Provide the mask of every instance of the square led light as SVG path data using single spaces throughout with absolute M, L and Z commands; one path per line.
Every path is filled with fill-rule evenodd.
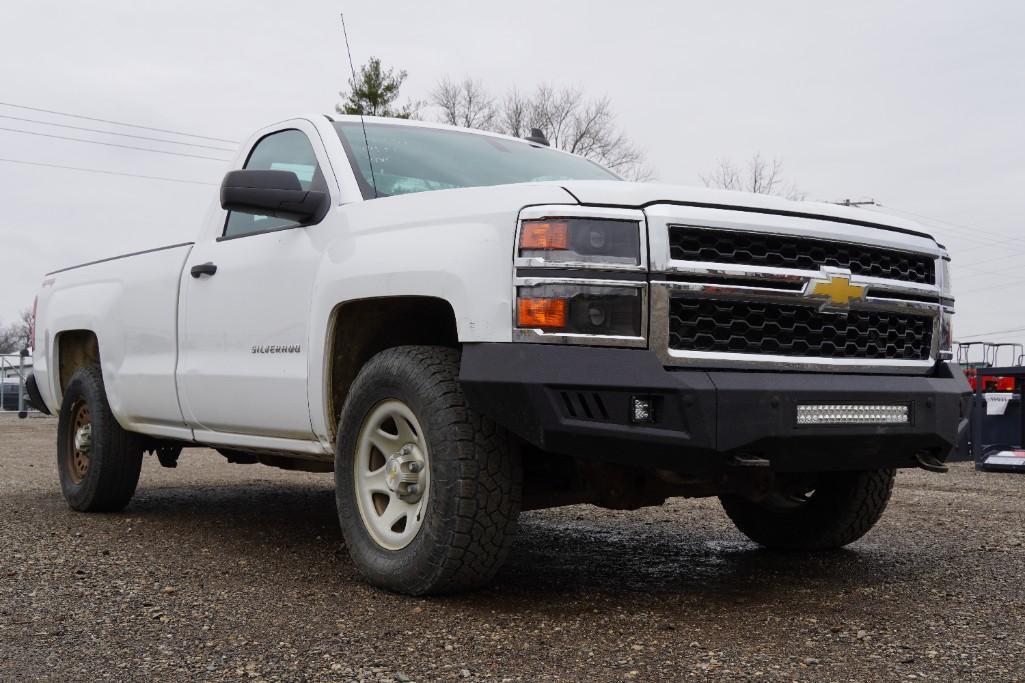
M 654 400 L 650 397 L 634 396 L 631 400 L 631 410 L 630 417 L 632 423 L 639 424 L 651 424 L 655 422 Z
M 908 404 L 798 404 L 796 421 L 798 425 L 872 424 L 910 424 L 910 412 Z

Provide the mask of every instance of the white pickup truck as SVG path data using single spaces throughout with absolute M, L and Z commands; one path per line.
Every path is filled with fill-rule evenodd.
M 944 249 L 914 223 L 856 209 L 739 193 L 627 182 L 588 160 L 548 148 L 537 134 L 526 140 L 426 123 L 371 118 L 312 116 L 277 123 L 255 133 L 243 146 L 195 240 L 47 273 L 38 296 L 30 393 L 37 407 L 59 414 L 58 462 L 62 490 L 72 508 L 84 511 L 120 510 L 133 496 L 145 452 L 173 468 L 183 447 L 213 447 L 230 461 L 335 473 L 338 514 L 348 551 L 369 582 L 417 595 L 468 588 L 490 580 L 507 553 L 520 510 L 580 503 L 623 509 L 660 504 L 670 496 L 717 496 L 740 531 L 764 546 L 808 550 L 840 547 L 866 534 L 886 506 L 897 467 L 939 470 L 966 422 L 967 383 L 951 366 L 949 259 Z

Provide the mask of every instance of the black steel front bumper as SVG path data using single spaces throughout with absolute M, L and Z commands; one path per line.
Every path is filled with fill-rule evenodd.
M 961 371 L 941 362 L 928 376 L 844 374 L 805 372 L 697 370 L 665 368 L 652 351 L 517 343 L 465 344 L 460 379 L 470 406 L 544 451 L 630 464 L 698 473 L 721 468 L 736 454 L 768 459 L 776 471 L 848 470 L 915 466 L 918 453 L 944 461 L 968 423 L 970 389 Z M 899 425 L 857 425 L 797 426 L 797 405 L 809 403 L 908 403 L 911 423 Z M 634 395 L 654 399 L 656 423 L 647 425 L 631 424 L 629 410 Z

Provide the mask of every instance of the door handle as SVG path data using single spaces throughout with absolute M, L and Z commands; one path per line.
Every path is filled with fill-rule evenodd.
M 196 265 L 191 268 L 190 272 L 193 278 L 198 278 L 203 275 L 213 276 L 217 271 L 217 266 L 211 262 L 207 262 L 207 263 Z

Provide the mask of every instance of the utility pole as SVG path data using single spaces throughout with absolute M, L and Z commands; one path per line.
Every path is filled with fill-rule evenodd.
M 848 198 L 840 201 L 834 202 L 834 204 L 851 207 L 870 206 L 874 206 L 878 204 L 874 199 L 854 200 Z
M 25 397 L 25 360 L 29 355 L 28 348 L 23 348 L 19 355 L 19 368 L 18 373 L 19 377 L 18 390 L 18 416 L 21 420 L 27 418 L 27 412 L 24 399 Z

